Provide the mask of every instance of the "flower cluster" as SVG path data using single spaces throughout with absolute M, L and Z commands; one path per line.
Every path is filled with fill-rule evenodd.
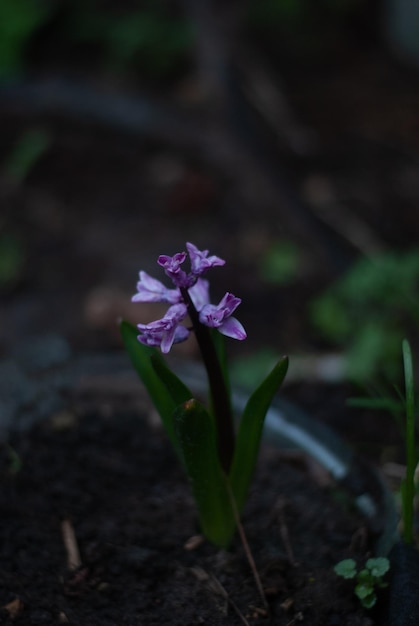
M 224 335 L 240 340 L 247 338 L 242 324 L 232 315 L 242 301 L 227 291 L 218 304 L 211 304 L 209 296 L 209 284 L 204 275 L 211 268 L 224 265 L 225 261 L 190 243 L 186 243 L 186 252 L 179 252 L 173 256 L 160 255 L 158 262 L 172 283 L 170 288 L 141 270 L 133 302 L 164 302 L 168 309 L 162 318 L 136 327 L 122 320 L 120 326 L 122 339 L 134 366 L 160 416 L 169 439 L 189 478 L 196 503 L 202 532 L 215 545 L 224 549 L 230 545 L 238 522 L 238 517 L 243 510 L 257 459 L 265 417 L 274 395 L 282 383 L 288 367 L 288 357 L 281 358 L 265 379 L 253 392 L 242 410 L 237 431 L 235 427 L 235 415 L 225 356 L 217 331 Z M 160 347 L 163 353 L 169 352 L 173 344 L 185 340 L 194 331 L 205 369 L 208 386 L 208 408 L 194 396 L 194 390 L 189 388 L 166 363 L 164 357 L 156 352 L 155 347 Z
M 211 304 L 209 298 L 209 282 L 201 277 L 210 268 L 224 265 L 225 261 L 216 256 L 208 256 L 208 250 L 201 251 L 191 243 L 186 243 L 187 252 L 180 252 L 172 256 L 162 255 L 158 257 L 158 262 L 172 282 L 175 287 L 170 289 L 158 280 L 149 276 L 145 271 L 140 271 L 137 292 L 132 298 L 132 302 L 163 302 L 170 305 L 165 315 L 160 319 L 147 324 L 138 324 L 139 333 L 138 340 L 142 343 L 149 346 L 160 346 L 162 353 L 168 353 L 174 343 L 178 343 L 187 339 L 191 330 L 182 324 L 193 306 L 201 325 L 217 329 L 220 333 L 235 339 L 242 340 L 246 338 L 246 333 L 242 325 L 232 314 L 242 301 L 228 291 L 217 305 Z M 186 272 L 182 267 L 188 255 L 190 263 L 190 271 Z

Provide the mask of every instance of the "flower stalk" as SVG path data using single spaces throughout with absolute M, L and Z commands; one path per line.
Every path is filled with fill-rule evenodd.
M 187 252 L 178 252 L 174 256 L 160 255 L 158 262 L 172 282 L 174 288 L 167 287 L 141 270 L 136 294 L 131 298 L 135 302 L 165 302 L 170 306 L 162 318 L 146 324 L 138 324 L 137 329 L 126 322 L 121 322 L 121 334 L 128 353 L 160 416 L 169 438 L 189 478 L 197 507 L 203 534 L 216 545 L 225 548 L 230 543 L 244 505 L 256 462 L 266 413 L 287 372 L 288 357 L 281 358 L 268 376 L 251 395 L 243 411 L 236 434 L 227 371 L 218 342 L 213 341 L 216 333 L 241 341 L 247 337 L 243 325 L 232 315 L 242 301 L 228 291 L 217 305 L 210 302 L 208 281 L 202 277 L 209 269 L 226 264 L 224 260 L 200 250 L 193 243 L 186 243 Z M 191 332 L 195 333 L 205 367 L 207 371 L 211 409 L 205 408 L 187 387 L 166 364 L 157 347 L 165 354 L 169 352 L 173 345 L 186 340 Z M 183 265 L 188 256 L 191 270 L 186 272 Z M 191 327 L 184 323 L 189 316 Z
M 183 288 L 181 291 L 188 308 L 188 312 L 194 329 L 196 338 L 207 374 L 209 384 L 214 416 L 216 422 L 217 436 L 217 443 L 218 453 L 221 465 L 225 473 L 228 474 L 232 462 L 234 451 L 234 423 L 230 398 L 218 356 L 208 328 L 199 322 L 199 315 L 187 290 Z

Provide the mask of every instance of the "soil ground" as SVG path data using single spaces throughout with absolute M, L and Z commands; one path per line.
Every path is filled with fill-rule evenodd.
M 275 449 L 265 449 L 242 521 L 268 597 L 270 616 L 266 616 L 239 539 L 229 552 L 218 551 L 203 541 L 188 550 L 187 545 L 198 532 L 193 504 L 187 483 L 160 430 L 153 430 L 142 415 L 110 406 L 108 398 L 99 413 L 100 397 L 97 392 L 69 402 L 67 410 L 34 427 L 31 434 L 14 435 L 10 443 L 21 467 L 13 465 L 9 447 L 2 447 L 1 514 L 0 623 L 9 626 L 68 624 L 91 626 L 142 625 L 177 626 L 255 624 L 291 624 L 367 626 L 377 622 L 375 613 L 366 616 L 352 593 L 352 585 L 339 579 L 330 568 L 342 558 L 364 559 L 371 548 L 372 537 L 361 517 L 345 508 L 329 487 L 316 482 L 300 456 L 290 461 Z M 81 561 L 71 566 L 72 557 L 64 537 L 69 525 L 74 532 Z M 124 405 L 119 396 L 116 407 Z

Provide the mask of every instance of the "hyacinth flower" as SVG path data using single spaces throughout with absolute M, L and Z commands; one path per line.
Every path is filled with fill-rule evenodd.
M 246 330 L 234 315 L 242 300 L 228 291 L 217 304 L 211 303 L 209 293 L 209 281 L 202 277 L 211 269 L 225 264 L 225 260 L 198 249 L 193 243 L 186 243 L 186 252 L 178 252 L 174 256 L 160 255 L 157 262 L 172 283 L 171 288 L 141 270 L 133 302 L 160 302 L 169 305 L 162 318 L 136 327 L 123 320 L 120 325 L 123 341 L 131 360 L 160 416 L 167 434 L 189 478 L 196 503 L 202 532 L 215 545 L 225 548 L 231 541 L 245 502 L 257 459 L 265 416 L 275 394 L 283 382 L 288 366 L 288 357 L 283 357 L 249 398 L 236 427 L 232 407 L 229 379 L 223 338 L 227 337 L 240 341 L 246 339 Z M 173 345 L 187 340 L 191 333 L 195 334 L 207 375 L 209 391 L 209 404 L 208 408 L 196 399 L 193 393 L 167 365 L 162 354 L 167 354 Z

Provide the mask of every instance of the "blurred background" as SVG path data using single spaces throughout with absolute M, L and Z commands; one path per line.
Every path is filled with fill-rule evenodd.
M 116 319 L 123 316 L 136 324 L 160 317 L 159 307 L 130 304 L 140 268 L 163 280 L 155 261 L 160 253 L 173 254 L 190 241 L 227 260 L 225 269 L 215 269 L 210 277 L 214 302 L 228 289 L 243 299 L 238 316 L 248 331 L 247 342 L 229 342 L 235 374 L 241 385 L 262 375 L 278 354 L 291 355 L 289 393 L 308 405 L 320 394 L 320 407 L 334 400 L 340 408 L 349 393 L 364 393 L 401 380 L 401 339 L 407 335 L 418 355 L 419 273 L 419 5 L 413 0 L 143 0 L 0 0 L 0 353 L 9 370 L 2 383 L 10 388 L 10 357 L 26 371 L 52 367 L 72 354 L 118 352 L 121 348 Z M 341 429 L 354 438 L 377 437 L 371 421 L 353 425 L 350 415 Z M 180 358 L 198 358 L 193 341 L 175 348 Z

